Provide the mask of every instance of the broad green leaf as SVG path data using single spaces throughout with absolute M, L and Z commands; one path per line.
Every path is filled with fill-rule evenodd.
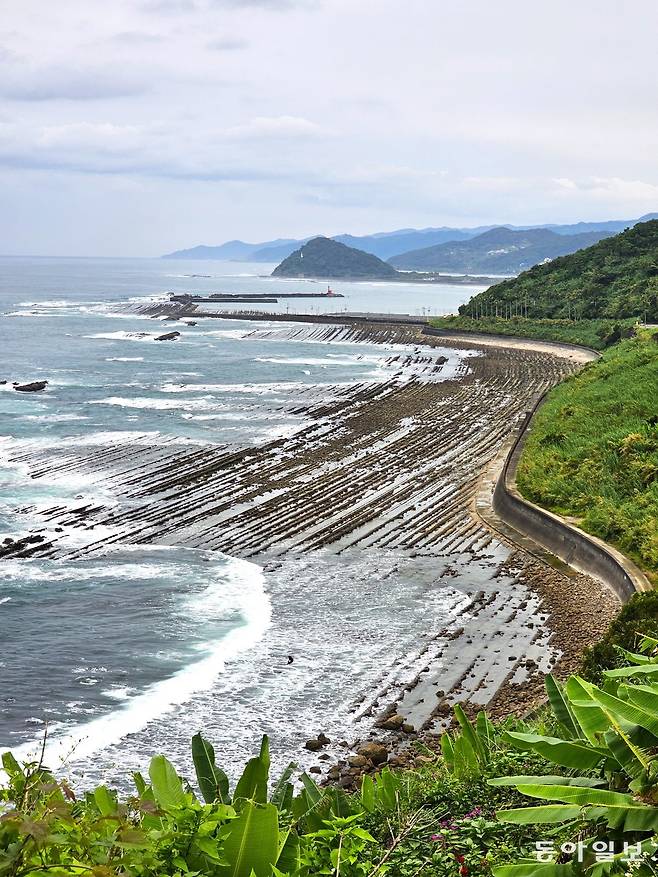
M 514 732 L 506 732 L 504 736 L 515 747 L 522 750 L 535 752 L 551 761 L 564 767 L 585 770 L 592 769 L 608 756 L 606 750 L 590 746 L 584 742 L 576 741 L 565 741 L 557 738 L 534 734 Z
M 461 727 L 463 736 L 466 738 L 471 748 L 475 754 L 480 764 L 486 764 L 488 760 L 488 754 L 485 750 L 483 743 L 478 736 L 472 724 L 464 712 L 463 707 L 459 704 L 454 705 L 454 714 Z
M 618 693 L 623 699 L 633 703 L 648 712 L 658 715 L 658 686 L 638 685 L 630 685 L 624 684 L 619 687 Z
M 574 869 L 572 863 L 562 864 L 535 862 L 531 862 L 526 864 L 496 866 L 492 868 L 493 877 L 574 877 Z
M 99 811 L 103 817 L 114 816 L 117 812 L 117 800 L 105 785 L 101 785 L 94 790 L 93 795 L 94 801 Z
M 545 685 L 550 705 L 554 715 L 569 737 L 574 738 L 581 738 L 581 732 L 573 716 L 560 683 L 551 675 L 545 676 Z
M 577 806 L 571 806 L 563 804 L 554 804 L 534 807 L 519 808 L 497 811 L 496 816 L 499 821 L 523 825 L 536 824 L 556 824 L 575 819 L 581 814 L 581 808 Z
M 605 742 L 614 758 L 624 770 L 628 773 L 630 777 L 639 777 L 648 767 L 649 759 L 646 753 L 639 747 L 630 741 L 630 738 L 625 734 L 620 734 L 613 731 L 608 731 L 604 736 Z
M 494 726 L 484 711 L 480 711 L 477 715 L 475 729 L 479 739 L 480 739 L 488 757 L 490 756 L 491 748 L 493 744 L 495 735 L 495 730 Z
M 658 664 L 653 663 L 649 665 L 634 666 L 617 668 L 603 671 L 603 676 L 613 679 L 618 679 L 639 676 L 654 676 L 658 675 Z
M 312 778 L 306 773 L 301 774 L 301 781 L 308 796 L 313 805 L 316 805 L 322 797 L 322 792 Z
M 376 795 L 379 803 L 383 810 L 388 811 L 393 811 L 397 807 L 398 801 L 398 793 L 400 786 L 400 781 L 386 766 L 375 780 Z
M 16 777 L 24 776 L 24 773 L 16 759 L 10 751 L 7 751 L 2 754 L 2 765 L 8 776 L 12 779 Z
M 628 807 L 636 803 L 631 795 L 605 789 L 568 785 L 528 785 L 522 784 L 517 787 L 521 793 L 530 797 L 583 806 L 593 805 L 611 807 Z
M 643 831 L 656 830 L 658 826 L 658 807 L 653 807 L 639 802 L 630 795 L 601 789 L 593 789 L 569 786 L 518 786 L 519 790 L 522 794 L 547 800 L 557 800 L 567 804 L 577 805 L 591 809 L 583 814 L 586 818 L 594 818 L 594 814 L 604 817 L 610 827 L 628 831 Z
M 599 746 L 601 735 L 610 728 L 610 721 L 591 696 L 589 683 L 575 676 L 571 676 L 567 682 L 563 690 L 567 699 L 569 708 L 576 722 L 586 739 L 594 746 Z
M 461 778 L 473 777 L 479 775 L 480 769 L 477 755 L 470 742 L 469 737 L 462 733 L 455 739 L 453 744 L 454 758 L 454 773 L 456 777 Z
M 373 779 L 370 775 L 364 774 L 362 778 L 361 789 L 361 803 L 365 810 L 370 813 L 374 812 L 376 804 L 374 783 Z
M 493 778 L 487 781 L 489 785 L 498 786 L 541 785 L 565 785 L 587 787 L 593 788 L 606 785 L 606 781 L 600 778 L 580 777 L 579 776 L 573 777 L 554 775 L 539 775 L 537 776 L 508 776 Z
M 275 867 L 281 872 L 286 875 L 299 873 L 303 863 L 301 855 L 300 837 L 293 830 L 289 830 L 280 834 L 279 841 L 279 852 Z
M 451 736 L 447 731 L 441 735 L 441 748 L 443 757 L 447 767 L 452 772 L 454 769 L 454 745 Z
M 652 637 L 648 635 L 643 635 L 640 640 L 639 646 L 638 647 L 640 651 L 645 652 L 652 652 L 658 650 L 658 639 Z M 658 660 L 658 656 L 654 656 L 655 660 Z
M 217 867 L 217 873 L 225 877 L 253 877 L 270 877 L 280 853 L 279 842 L 278 815 L 276 807 L 270 804 L 258 805 L 247 799 L 238 817 L 220 830 L 220 835 L 223 839 L 222 858 L 230 864 Z
M 336 787 L 330 787 L 324 790 L 323 796 L 325 801 L 333 815 L 339 818 L 344 818 L 361 813 L 362 808 L 358 806 L 352 797 L 347 795 L 342 788 Z
M 234 793 L 234 802 L 240 799 L 249 799 L 259 803 L 265 803 L 267 799 L 267 788 L 270 762 L 268 737 L 263 735 L 259 756 L 248 761 L 241 777 L 236 786 Z
M 297 764 L 291 761 L 284 770 L 273 791 L 271 797 L 271 802 L 281 811 L 285 811 L 289 809 L 290 804 L 294 792 L 294 788 L 290 782 L 290 779 L 297 768 Z
M 138 795 L 141 797 L 145 794 L 148 788 L 143 776 L 140 771 L 134 771 L 133 774 L 133 778 Z
M 211 744 L 198 732 L 192 739 L 192 756 L 198 783 L 203 798 L 206 803 L 213 803 L 217 801 L 221 803 L 230 803 L 228 778 L 224 771 L 217 767 L 215 763 L 215 753 Z
M 632 725 L 638 725 L 647 730 L 653 735 L 658 737 L 658 715 L 647 711 L 634 703 L 630 703 L 618 697 L 609 694 L 592 685 L 591 696 L 605 711 L 612 718 L 630 723 Z M 644 700 L 641 695 L 638 700 Z
M 629 664 L 638 665 L 647 665 L 652 663 L 656 663 L 654 659 L 647 655 L 632 653 L 617 645 L 616 649 L 620 654 Z
M 149 774 L 155 798 L 160 807 L 166 810 L 184 805 L 186 798 L 182 783 L 173 766 L 164 756 L 159 755 L 152 758 L 149 769 Z

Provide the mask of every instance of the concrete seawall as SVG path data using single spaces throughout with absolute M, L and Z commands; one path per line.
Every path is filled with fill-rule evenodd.
M 506 445 L 485 475 L 476 499 L 476 511 L 491 527 L 514 541 L 521 535 L 521 542 L 527 549 L 527 539 L 533 542 L 571 567 L 603 582 L 615 592 L 621 602 L 626 602 L 634 593 L 652 590 L 652 585 L 644 574 L 631 560 L 611 546 L 558 516 L 530 502 L 522 497 L 516 485 L 516 472 L 526 438 L 531 428 L 533 416 L 544 401 L 543 395 L 527 414 L 516 434 Z

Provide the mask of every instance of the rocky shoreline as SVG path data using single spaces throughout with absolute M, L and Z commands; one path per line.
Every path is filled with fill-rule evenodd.
M 599 637 L 619 604 L 598 582 L 542 562 L 488 529 L 472 510 L 480 478 L 537 395 L 580 365 L 572 350 L 561 352 L 551 345 L 502 345 L 422 335 L 420 326 L 361 322 L 347 326 L 334 324 L 268 325 L 244 331 L 251 337 L 324 341 L 333 340 L 408 345 L 407 353 L 391 352 L 391 380 L 301 393 L 298 408 L 310 425 L 293 436 L 244 450 L 209 446 L 136 446 L 130 460 L 116 447 L 72 448 L 56 463 L 46 449 L 18 455 L 14 458 L 35 478 L 56 477 L 59 470 L 81 475 L 111 491 L 118 502 L 39 510 L 40 528 L 0 547 L 0 556 L 74 559 L 101 556 L 113 544 L 162 544 L 216 550 L 255 561 L 267 570 L 322 551 L 338 558 L 357 551 L 425 578 L 456 604 L 447 627 L 419 632 L 416 654 L 404 655 L 390 642 L 393 666 L 375 690 L 364 692 L 362 702 L 354 705 L 354 727 L 339 744 L 319 736 L 305 739 L 309 768 L 320 780 L 351 788 L 363 772 L 390 765 L 422 763 L 450 720 L 453 704 L 460 700 L 474 712 L 486 705 L 494 717 L 527 712 L 541 700 L 543 673 L 565 675 L 576 666 L 583 649 Z M 449 376 L 445 347 L 464 352 Z

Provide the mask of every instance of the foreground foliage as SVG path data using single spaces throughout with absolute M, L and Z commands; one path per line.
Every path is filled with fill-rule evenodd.
M 509 318 L 490 316 L 483 314 L 476 318 L 468 315 L 452 316 L 432 319 L 431 323 L 433 327 L 450 331 L 476 332 L 536 339 L 581 345 L 601 350 L 632 334 L 634 330 L 634 320 L 617 321 L 594 319 L 529 319 L 522 316 L 513 316 Z
M 104 785 L 78 796 L 65 781 L 56 779 L 42 763 L 19 765 L 9 752 L 1 759 L 8 783 L 0 791 L 0 874 L 4 877 L 70 877 L 74 875 L 141 877 L 384 877 L 490 877 L 593 877 L 629 871 L 628 848 L 642 877 L 654 874 L 650 857 L 658 846 L 658 638 L 643 637 L 639 653 L 617 649 L 624 665 L 602 671 L 601 686 L 574 675 L 563 685 L 550 676 L 545 680 L 550 707 L 530 722 L 493 724 L 482 712 L 473 721 L 456 705 L 454 728 L 441 739 L 442 757 L 425 749 L 415 770 L 364 776 L 359 793 L 349 795 L 338 788 L 321 789 L 304 773 L 293 787 L 294 764 L 271 787 L 269 746 L 267 737 L 234 786 L 216 762 L 213 746 L 198 733 L 191 742 L 198 794 L 163 755 L 152 758 L 148 778 L 134 774 L 135 794 L 123 799 Z M 602 849 L 608 858 L 596 859 Z
M 589 681 L 601 684 L 604 680 L 603 671 L 623 666 L 626 652 L 634 650 L 639 636 L 658 638 L 658 590 L 636 594 L 625 604 L 610 625 L 604 637 L 598 642 L 586 650 L 582 663 L 582 675 Z
M 501 810 L 497 818 L 512 825 L 545 825 L 546 847 L 553 847 L 551 835 L 568 829 L 571 843 L 542 863 L 532 860 L 494 869 L 495 877 L 561 877 L 580 874 L 626 873 L 631 870 L 647 875 L 655 872 L 652 858 L 658 848 L 658 651 L 658 639 L 646 637 L 640 642 L 641 653 L 625 652 L 626 666 L 603 671 L 604 684 L 600 687 L 573 675 L 563 687 L 549 677 L 547 689 L 554 717 L 559 721 L 559 732 L 552 736 L 514 732 L 507 735 L 511 744 L 523 751 L 539 753 L 555 765 L 559 774 L 543 776 L 504 776 L 488 781 L 497 786 L 512 786 L 533 801 L 531 806 Z
M 320 875 L 413 877 L 421 873 L 484 877 L 491 872 L 494 850 L 497 862 L 514 862 L 529 832 L 512 830 L 495 819 L 496 808 L 521 801 L 514 789 L 491 789 L 485 779 L 514 765 L 513 773 L 538 761 L 511 749 L 487 722 L 491 730 L 486 770 L 456 776 L 434 755 L 426 754 L 421 768 L 396 775 L 386 768 L 377 776 L 365 776 L 359 794 L 348 795 L 338 788 L 321 789 L 303 773 L 296 791 L 291 783 L 295 765 L 290 765 L 273 789 L 269 791 L 269 747 L 265 737 L 259 755 L 249 761 L 233 790 L 225 772 L 217 766 L 212 745 L 198 734 L 193 738 L 192 749 L 199 797 L 163 755 L 151 761 L 148 779 L 135 773 L 135 794 L 123 800 L 105 785 L 78 797 L 67 783 L 57 779 L 42 764 L 20 765 L 6 752 L 2 762 L 10 783 L 0 793 L 0 875 L 51 877 L 85 874 L 101 877 L 132 874 L 136 877 L 215 875 L 222 877 L 270 877 Z
M 584 529 L 616 545 L 651 573 L 658 572 L 658 336 L 645 331 L 635 338 L 624 341 L 604 353 L 602 358 L 554 388 L 534 419 L 517 472 L 517 485 L 527 498 L 558 513 L 575 517 Z

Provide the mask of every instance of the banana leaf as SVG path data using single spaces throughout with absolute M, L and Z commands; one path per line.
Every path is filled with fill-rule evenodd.
M 603 817 L 611 828 L 619 828 L 626 832 L 633 831 L 655 831 L 658 827 L 658 808 L 639 802 L 631 795 L 607 790 L 568 786 L 521 785 L 517 787 L 521 793 L 530 797 L 559 802 L 570 805 L 577 805 L 585 809 L 582 816 L 592 819 L 594 810 Z
M 611 679 L 617 679 L 628 678 L 638 676 L 647 676 L 654 677 L 658 676 L 658 663 L 653 663 L 648 665 L 632 666 L 604 670 L 602 675 Z
M 497 811 L 496 818 L 502 822 L 522 825 L 541 824 L 556 824 L 576 819 L 582 814 L 582 808 L 578 806 L 562 804 L 551 804 L 534 807 L 519 808 Z
M 550 705 L 554 715 L 569 738 L 582 738 L 581 730 L 576 721 L 562 687 L 558 681 L 551 674 L 545 677 L 545 685 Z
M 248 799 L 258 803 L 266 803 L 270 761 L 269 750 L 269 741 L 267 735 L 263 735 L 259 756 L 248 761 L 241 777 L 236 786 L 233 797 L 235 802 L 241 799 Z
M 605 749 L 591 746 L 583 741 L 567 741 L 557 738 L 528 733 L 512 732 L 506 732 L 503 737 L 516 748 L 526 751 L 532 751 L 563 767 L 587 770 L 594 768 L 610 755 Z
M 157 755 L 152 758 L 149 769 L 149 776 L 156 801 L 161 808 L 165 810 L 183 806 L 186 801 L 186 795 L 181 780 L 172 764 L 163 755 Z
M 278 823 L 278 813 L 276 807 L 271 804 L 260 805 L 246 800 L 238 817 L 220 829 L 220 836 L 223 840 L 222 857 L 229 864 L 217 867 L 217 874 L 225 877 L 270 877 L 272 870 L 285 846 L 281 850 Z
M 606 780 L 599 778 L 582 777 L 578 776 L 574 777 L 568 777 L 556 775 L 542 775 L 540 776 L 508 776 L 493 778 L 487 781 L 488 785 L 497 786 L 542 785 L 565 785 L 594 788 L 606 785 Z
M 225 772 L 216 766 L 214 747 L 198 733 L 192 737 L 192 756 L 198 783 L 203 798 L 206 803 L 213 803 L 217 801 L 221 803 L 230 803 L 229 788 L 229 781 Z
M 485 749 L 483 743 L 472 724 L 464 712 L 460 704 L 456 704 L 454 708 L 454 713 L 461 728 L 463 737 L 467 740 L 477 759 L 480 764 L 486 764 L 488 760 L 488 753 Z
M 563 864 L 547 863 L 534 861 L 524 864 L 495 866 L 492 870 L 493 877 L 574 877 L 575 871 L 572 863 Z

